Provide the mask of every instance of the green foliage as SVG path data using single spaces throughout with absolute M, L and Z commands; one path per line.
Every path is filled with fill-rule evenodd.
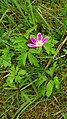
M 45 93 L 45 85 L 44 84 L 42 85 L 38 88 L 38 93 L 39 97 L 43 97 L 42 96 L 44 97 Z
M 67 119 L 67 113 L 62 113 L 62 116 L 65 118 L 63 119 Z
M 17 65 L 16 69 L 13 65 L 10 70 L 10 72 L 6 81 L 6 85 L 5 83 L 4 86 L 8 86 L 12 88 L 12 87 L 15 88 L 16 88 L 16 85 L 14 84 L 19 83 L 25 82 L 23 80 L 23 76 L 26 75 L 26 70 L 19 70 L 19 67 Z
M 60 88 L 60 82 L 57 76 L 55 76 L 54 79 L 55 86 L 58 91 Z
M 39 67 L 38 61 L 37 58 L 35 58 L 33 54 L 29 53 L 28 52 L 28 57 L 29 61 L 31 64 L 32 65 Z
M 50 97 L 51 94 L 53 90 L 54 82 L 55 81 L 51 80 L 47 83 L 46 88 L 46 96 L 49 97 Z
M 44 46 L 44 48 L 48 54 L 55 54 L 56 52 L 54 45 L 57 43 L 58 43 L 58 41 L 53 39 L 51 36 L 48 41 Z
M 53 66 L 48 69 L 50 70 L 46 70 L 46 73 L 50 75 L 52 77 L 54 73 L 55 69 L 57 65 L 57 64 L 58 63 L 54 62 Z
M 40 56 L 40 55 L 42 51 L 42 47 L 38 48 L 40 49 L 36 48 L 38 49 L 30 49 L 29 52 L 33 54 L 36 54 Z
M 28 48 L 26 44 L 26 39 L 20 35 L 17 35 L 10 39 L 11 42 L 13 47 L 14 47 L 15 51 L 20 51 L 18 52 L 23 51 L 21 52 L 28 50 Z
M 39 81 L 38 79 L 37 83 L 39 89 L 41 85 L 46 81 L 47 81 L 48 78 L 43 74 L 39 73 L 38 77 L 39 75 Z
M 40 97 L 45 95 L 45 91 L 46 91 L 45 87 L 46 81 L 49 79 L 43 74 L 39 73 L 38 76 L 39 78 L 37 82 L 36 81 L 36 85 L 38 89 L 38 94 Z
M 22 9 L 20 7 L 19 3 L 17 1 L 13 0 L 14 4 L 18 7 L 17 8 L 20 12 L 25 21 L 29 24 L 29 22 L 28 22 L 26 17 L 22 11 Z
M 65 70 L 66 66 L 66 57 L 60 57 L 62 58 L 56 59 L 52 59 L 53 55 L 57 52 L 56 50 L 59 44 L 62 42 L 66 35 L 66 27 L 67 23 L 66 18 L 66 9 L 67 11 L 66 3 L 62 1 L 49 1 L 45 0 L 45 4 L 44 5 L 44 1 L 40 0 L 36 1 L 26 0 L 27 1 L 19 0 L 2 0 L 0 3 L 1 7 L 0 8 L 0 17 L 1 15 L 0 22 L 0 72 L 1 76 L 0 77 L 1 81 L 0 82 L 1 86 L 0 91 L 2 94 L 2 108 L 0 112 L 1 118 L 6 118 L 4 119 L 11 118 L 22 118 L 20 117 L 19 117 L 30 105 L 36 103 L 36 101 L 38 101 L 42 98 L 44 99 L 52 97 L 56 95 L 58 95 L 57 92 L 61 92 L 62 93 L 61 89 L 60 89 L 62 81 L 64 81 L 65 80 L 67 75 Z M 43 47 L 33 49 L 28 47 L 27 45 L 30 41 L 30 37 L 36 38 L 37 32 L 42 32 L 43 36 L 44 39 L 47 35 L 49 39 Z M 66 56 L 67 52 L 66 48 L 64 47 L 67 45 L 64 45 L 61 50 L 62 51 L 58 52 L 57 57 L 64 55 Z M 52 60 L 50 66 L 46 70 L 45 68 L 50 59 L 51 60 Z M 66 112 L 62 113 L 63 118 L 67 119 L 66 118 L 67 116 Z
M 11 52 L 10 54 L 10 51 L 9 46 L 5 46 L 7 47 L 3 49 L 2 54 L 0 58 L 0 66 L 8 67 L 9 66 L 10 68 L 11 64 L 11 59 L 14 54 Z
M 65 54 L 67 54 L 67 50 L 65 49 L 63 50 Z
M 27 54 L 27 52 L 23 52 L 22 54 L 17 57 L 19 67 L 20 66 L 22 66 L 20 65 L 25 66 L 26 62 Z
M 37 28 L 37 24 L 36 26 L 32 27 L 25 31 L 27 32 L 24 34 L 24 37 L 28 39 L 29 38 L 29 34 Z

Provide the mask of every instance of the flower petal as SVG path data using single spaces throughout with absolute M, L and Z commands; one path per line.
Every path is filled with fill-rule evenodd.
M 42 40 L 42 34 L 40 33 L 37 34 L 37 39 L 38 41 Z
M 27 45 L 32 48 L 36 48 L 36 45 L 34 44 L 30 44 L 32 43 L 28 44 Z
M 49 37 L 44 38 L 42 41 L 42 45 L 43 45 L 47 42 L 48 38 Z
M 36 44 L 36 39 L 35 38 L 31 38 L 29 39 L 33 42 L 32 43 Z

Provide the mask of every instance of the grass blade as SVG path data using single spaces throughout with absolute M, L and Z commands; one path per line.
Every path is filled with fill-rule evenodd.
M 9 12 L 8 8 L 3 14 L 0 20 L 0 24 L 1 23 L 3 19 L 7 12 Z
M 14 4 L 18 7 L 17 8 L 20 12 L 23 17 L 27 23 L 28 24 L 30 23 L 28 22 L 26 17 L 22 11 L 22 9 L 20 7 L 19 2 L 18 4 L 16 0 L 13 0 Z
M 19 113 L 19 115 L 24 112 L 27 108 L 37 100 L 37 98 L 33 99 L 32 100 L 30 103 L 26 102 L 21 105 L 21 106 L 16 112 L 13 118 L 14 119 L 15 119 L 15 118 Z
M 28 1 L 30 8 L 32 19 L 34 26 L 35 24 L 35 19 L 32 7 L 30 0 L 28 0 Z
M 43 20 L 47 26 L 48 29 L 51 30 L 52 30 L 52 29 L 48 23 L 39 11 L 40 10 L 36 10 L 36 11 Z

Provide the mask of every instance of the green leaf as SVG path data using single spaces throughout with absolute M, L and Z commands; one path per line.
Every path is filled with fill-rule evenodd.
M 10 53 L 9 49 L 10 50 L 8 46 L 7 45 L 5 49 L 4 47 L 1 57 L 0 55 L 0 65 L 3 65 L 5 67 L 11 66 L 11 57 L 15 54 L 11 53 Z
M 59 80 L 57 76 L 55 76 L 54 79 L 55 86 L 58 91 L 60 88 L 60 84 Z
M 13 44 L 16 44 L 21 43 L 19 44 L 23 43 L 26 43 L 26 39 L 18 35 L 16 36 L 14 36 L 14 37 L 10 39 Z
M 54 83 L 54 82 L 55 81 L 51 80 L 47 83 L 46 88 L 46 96 L 49 97 L 50 97 L 51 94 L 53 89 Z
M 24 92 L 21 92 L 21 96 L 23 100 L 23 98 L 28 102 L 30 102 L 31 101 L 28 94 Z
M 29 52 L 35 54 L 33 53 L 37 54 L 37 50 L 35 49 L 30 49 Z
M 8 86 L 12 88 L 16 88 L 16 87 L 13 81 L 14 79 L 14 78 L 9 76 L 6 81 L 6 83 L 2 86 L 7 87 Z
M 8 55 L 6 54 L 4 55 L 2 55 L 0 59 L 0 65 L 3 65 L 4 67 L 11 66 L 11 57 L 10 57 L 8 53 Z
M 25 66 L 26 62 L 27 54 L 27 52 L 22 53 L 17 59 L 18 61 L 19 66 L 20 65 L 21 65 Z
M 28 50 L 28 48 L 26 44 L 22 43 L 17 43 L 19 44 L 15 44 L 14 47 L 15 50 L 18 51 L 24 52 Z
M 53 39 L 51 36 L 44 46 L 44 48 L 48 54 L 54 54 L 56 51 L 54 46 L 58 41 Z
M 6 81 L 8 84 L 14 83 L 13 82 L 14 79 L 12 77 L 8 77 Z
M 28 50 L 28 46 L 26 44 L 27 40 L 24 38 L 18 35 L 14 36 L 14 37 L 10 39 L 15 50 L 18 51 L 24 51 Z
M 46 70 L 47 75 L 48 74 L 52 77 L 54 73 L 55 69 L 57 65 L 57 62 L 54 62 L 52 68 L 51 66 L 49 70 Z
M 15 75 L 15 82 L 17 82 L 21 83 L 22 79 L 18 74 L 16 77 Z
M 20 12 L 26 23 L 29 25 L 29 23 L 26 16 L 24 14 L 23 10 L 21 8 L 19 3 L 15 0 L 13 0 L 13 1 L 17 8 Z
M 66 53 L 64 54 L 67 54 L 67 49 L 62 50 Z
M 19 69 L 19 67 L 17 65 L 16 68 L 14 71 L 17 73 Z
M 43 74 L 39 73 L 39 78 L 36 83 L 38 87 L 39 88 L 47 79 L 47 77 Z
M 35 49 L 30 49 L 29 52 L 35 54 L 33 53 L 40 55 L 40 54 L 42 51 L 42 47 Z
M 10 49 L 9 46 L 6 46 L 6 49 L 5 47 L 2 53 L 3 54 L 5 55 L 8 54 Z
M 51 47 L 49 43 L 46 43 L 44 46 L 45 49 L 48 54 L 50 54 L 51 51 Z
M 18 75 L 25 75 L 26 74 L 26 70 L 20 70 L 18 73 Z
M 8 61 L 4 60 L 3 59 L 3 63 L 4 67 L 11 66 L 11 61 L 9 59 Z
M 32 65 L 39 67 L 38 61 L 37 58 L 33 57 L 35 56 L 30 53 L 28 53 L 28 57 L 29 61 L 31 64 Z
M 45 92 L 45 86 L 43 85 L 38 88 L 38 92 L 39 96 L 44 96 Z
M 62 116 L 65 118 L 63 119 L 67 119 L 67 113 L 62 113 Z
M 28 39 L 29 38 L 29 34 L 38 27 L 37 26 L 36 24 L 35 26 L 28 29 L 24 35 L 24 37 Z

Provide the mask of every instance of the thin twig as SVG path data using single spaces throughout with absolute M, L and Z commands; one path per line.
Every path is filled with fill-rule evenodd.
M 66 56 L 67 55 L 62 55 L 59 57 L 57 57 L 53 60 L 57 60 Z
M 48 68 L 52 61 L 56 56 L 64 44 L 67 40 L 67 35 L 64 40 L 63 39 L 63 43 L 62 41 L 61 43 L 58 47 L 55 54 L 53 55 L 52 59 L 50 59 L 45 68 L 46 70 Z

